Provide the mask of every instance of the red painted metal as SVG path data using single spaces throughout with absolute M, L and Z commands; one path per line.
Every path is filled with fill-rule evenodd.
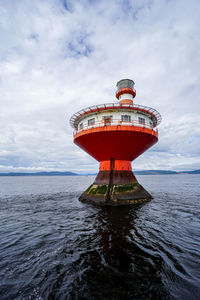
M 121 160 L 114 160 L 114 163 L 113 170 L 122 171 L 132 171 L 131 161 Z M 99 171 L 107 171 L 111 170 L 111 161 L 109 160 L 105 160 L 107 161 L 101 161 L 99 167 Z
M 109 160 L 112 158 L 116 160 L 132 161 L 148 149 L 158 141 L 157 133 L 155 131 L 145 128 L 133 126 L 105 126 L 103 127 L 96 127 L 86 130 L 77 133 L 74 137 L 74 142 L 81 148 L 96 159 L 98 162 Z
M 133 105 L 133 100 L 127 99 L 122 99 L 124 100 L 120 100 L 120 104 L 123 105 L 124 104 L 129 105 Z
M 123 88 L 119 90 L 116 92 L 116 98 L 119 99 L 120 95 L 124 94 L 125 93 L 131 94 L 133 97 L 133 99 L 136 95 L 136 90 L 135 89 L 127 88 Z

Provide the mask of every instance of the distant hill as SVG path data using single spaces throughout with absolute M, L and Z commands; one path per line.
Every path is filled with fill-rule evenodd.
M 16 172 L 18 173 L 13 172 L 9 173 L 0 173 L 0 176 L 77 176 L 78 174 L 71 172 L 60 172 L 54 171 L 56 172 L 44 172 L 28 173 L 24 173 Z
M 139 175 L 157 175 L 172 174 L 176 174 L 178 173 L 174 171 L 158 170 L 146 170 L 142 171 L 134 171 L 134 174 Z
M 142 171 L 134 171 L 134 174 L 139 175 L 159 175 L 174 174 L 178 175 L 179 174 L 200 174 L 200 170 L 188 171 L 183 171 L 179 172 L 167 170 L 146 170 Z
M 198 170 L 190 171 L 178 172 L 181 173 L 194 174 L 200 174 L 200 169 Z
M 79 174 L 71 172 L 65 171 L 67 172 L 61 172 L 55 171 L 53 172 L 45 172 L 27 173 L 14 172 L 6 173 L 0 173 L 0 176 L 81 176 L 92 176 L 97 175 L 97 173 L 89 174 Z M 167 170 L 152 170 L 134 171 L 133 169 L 134 174 L 137 175 L 167 175 L 167 174 L 171 175 L 176 174 L 176 175 L 181 174 L 200 174 L 200 170 L 186 171 L 179 172 Z

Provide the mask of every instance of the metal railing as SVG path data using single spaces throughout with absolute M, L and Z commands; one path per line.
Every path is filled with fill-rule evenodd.
M 93 124 L 87 125 L 82 124 L 82 126 L 80 126 L 74 131 L 74 135 L 85 130 L 95 128 L 101 127 L 116 126 L 124 126 L 137 127 L 146 128 L 151 130 L 156 133 L 158 133 L 158 132 L 157 128 L 154 128 L 153 125 L 152 125 L 145 123 L 144 124 L 134 120 L 132 121 L 126 121 L 119 119 L 113 119 L 107 120 L 108 119 L 104 120 L 96 121 Z
M 78 124 L 81 117 L 86 115 L 87 114 L 97 111 L 98 112 L 102 112 L 103 110 L 114 109 L 126 109 L 137 110 L 146 114 L 150 114 L 152 117 L 153 121 L 153 125 L 154 127 L 159 125 L 162 119 L 160 113 L 156 110 L 152 108 L 149 107 L 136 104 L 130 105 L 126 104 L 114 103 L 105 103 L 107 104 L 94 105 L 81 110 L 74 114 L 70 119 L 70 125 L 74 128 L 76 128 Z

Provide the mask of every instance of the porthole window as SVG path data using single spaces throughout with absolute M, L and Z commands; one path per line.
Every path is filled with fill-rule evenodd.
M 95 123 L 95 118 L 91 118 L 93 119 L 89 119 L 88 122 L 88 126 L 94 125 Z
M 139 117 L 139 124 L 141 124 L 145 125 L 145 119 L 141 117 Z
M 131 122 L 131 116 L 129 115 L 121 115 L 121 121 L 126 122 Z
M 79 126 L 79 129 L 82 130 L 83 128 L 83 124 L 82 122 Z

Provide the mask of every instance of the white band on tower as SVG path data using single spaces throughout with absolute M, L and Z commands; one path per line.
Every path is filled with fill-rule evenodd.
M 119 96 L 119 101 L 127 99 L 129 100 L 133 100 L 133 98 L 132 94 L 126 93 Z

